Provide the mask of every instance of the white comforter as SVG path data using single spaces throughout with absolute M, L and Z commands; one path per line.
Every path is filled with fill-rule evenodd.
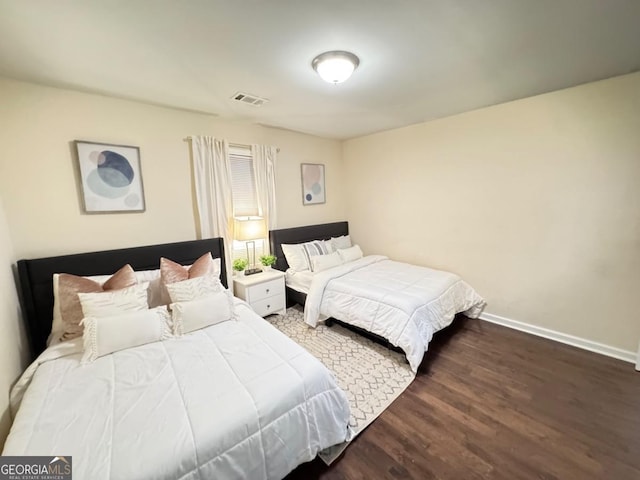
M 381 336 L 404 351 L 412 369 L 417 371 L 434 333 L 450 324 L 456 313 L 464 312 L 468 317 L 477 318 L 486 303 L 472 288 L 455 274 L 393 261 L 383 256 L 373 255 L 315 274 L 306 301 L 304 314 L 305 322 L 314 327 L 323 319 L 332 317 Z
M 123 479 L 280 479 L 301 463 L 313 459 L 320 450 L 346 440 L 348 436 L 349 407 L 346 396 L 337 386 L 332 375 L 318 360 L 243 305 L 238 305 L 239 320 L 220 323 L 177 339 L 154 343 L 105 356 L 88 365 L 80 366 L 80 342 L 66 342 L 46 351 L 25 374 L 12 393 L 14 406 L 20 405 L 3 455 L 73 455 L 73 475 L 76 480 Z

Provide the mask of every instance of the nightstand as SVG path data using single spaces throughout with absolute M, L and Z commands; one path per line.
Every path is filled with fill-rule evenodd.
M 250 304 L 256 313 L 263 317 L 274 313 L 278 313 L 284 315 L 286 312 L 285 289 L 285 273 L 278 270 L 268 270 L 261 273 L 246 276 L 242 275 L 233 277 L 234 285 L 234 295 Z

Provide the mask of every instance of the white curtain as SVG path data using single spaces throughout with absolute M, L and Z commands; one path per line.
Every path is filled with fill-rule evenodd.
M 229 153 L 229 146 L 226 140 L 218 140 L 209 136 L 192 136 L 191 141 L 195 181 L 196 201 L 200 226 L 201 238 L 223 237 L 225 245 L 225 258 L 227 281 L 229 288 L 233 288 L 232 269 L 233 215 L 231 172 Z
M 256 185 L 256 190 L 260 216 L 265 218 L 266 223 L 269 230 L 277 228 L 276 195 L 275 174 L 276 164 L 277 148 L 272 146 L 260 145 L 253 144 L 251 148 L 253 160 Z M 265 253 L 269 252 L 269 242 L 265 241 Z

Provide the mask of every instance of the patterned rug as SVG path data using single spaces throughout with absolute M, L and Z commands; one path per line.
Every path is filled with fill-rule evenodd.
M 269 322 L 315 356 L 335 375 L 338 385 L 346 392 L 351 408 L 350 426 L 353 432 L 352 440 L 376 418 L 408 387 L 415 377 L 403 355 L 336 324 L 328 328 L 323 323 L 314 329 L 309 327 L 303 322 L 303 308 L 297 305 L 288 309 L 286 315 L 273 315 L 266 318 Z M 341 444 L 321 452 L 320 456 L 328 465 L 339 456 L 349 443 Z

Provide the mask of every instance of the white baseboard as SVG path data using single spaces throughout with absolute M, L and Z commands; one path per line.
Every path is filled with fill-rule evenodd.
M 579 348 L 611 357 L 631 363 L 635 363 L 639 361 L 636 352 L 628 351 L 586 339 L 574 336 L 553 330 L 521 322 L 489 313 L 483 312 L 479 318 L 483 320 L 552 340 L 565 344 L 571 345 Z

